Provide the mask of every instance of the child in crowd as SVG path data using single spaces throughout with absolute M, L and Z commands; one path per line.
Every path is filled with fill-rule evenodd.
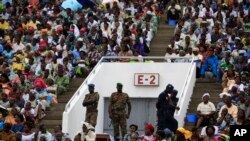
M 130 140 L 134 141 L 137 141 L 139 136 L 139 133 L 137 132 L 138 126 L 134 124 L 132 124 L 128 127 L 130 128 L 130 133 L 126 134 L 123 141 L 132 141 Z

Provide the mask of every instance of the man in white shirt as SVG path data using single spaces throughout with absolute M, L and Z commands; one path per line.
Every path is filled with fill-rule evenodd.
M 210 95 L 209 93 L 204 93 L 206 94 L 203 94 L 202 98 L 203 102 L 200 103 L 197 108 L 197 113 L 199 117 L 196 125 L 196 128 L 199 128 L 200 126 L 203 122 L 203 121 L 207 120 L 205 121 L 209 121 L 215 113 L 216 111 L 215 105 L 211 102 L 209 101 Z
M 16 38 L 16 42 L 13 46 L 14 53 L 15 52 L 19 51 L 23 51 L 23 50 L 25 46 L 21 43 L 21 38 L 17 37 L 19 38 Z
M 44 124 L 40 124 L 42 125 L 39 125 L 39 132 L 37 134 L 37 140 L 40 140 L 40 138 L 46 138 L 46 141 L 53 141 L 53 137 L 51 133 L 50 132 L 46 130 L 46 128 Z

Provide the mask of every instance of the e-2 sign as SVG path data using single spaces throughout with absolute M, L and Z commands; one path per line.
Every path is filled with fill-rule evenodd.
M 134 76 L 134 85 L 137 86 L 159 86 L 159 74 L 157 73 L 135 73 Z

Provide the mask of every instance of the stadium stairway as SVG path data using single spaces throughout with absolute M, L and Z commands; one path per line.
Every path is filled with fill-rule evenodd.
M 157 33 L 155 35 L 151 43 L 150 51 L 149 56 L 165 56 L 167 46 L 170 44 L 170 40 L 172 39 L 174 31 L 175 26 L 170 26 L 163 21 L 166 21 L 162 19 L 158 27 Z
M 62 115 L 64 111 L 65 107 L 65 106 L 70 99 L 74 94 L 75 92 L 80 86 L 83 83 L 84 79 L 85 78 L 73 78 L 70 82 L 69 87 L 67 92 L 62 95 L 59 95 L 58 98 L 58 103 L 51 106 L 49 111 L 46 111 L 46 116 L 43 120 L 43 121 L 41 122 L 45 124 L 47 129 L 53 133 L 53 128 L 58 125 L 62 125 Z
M 210 95 L 210 101 L 214 103 L 216 107 L 216 105 L 219 101 L 219 95 L 222 91 L 222 88 L 220 83 L 215 83 L 215 81 L 209 80 L 199 80 L 197 79 L 193 93 L 189 105 L 187 112 L 187 116 L 189 114 L 196 114 L 197 112 L 197 107 L 202 101 L 202 95 L 205 93 L 209 93 Z M 195 127 L 195 123 L 191 123 L 186 120 L 185 119 L 185 123 L 184 127 L 190 130 Z

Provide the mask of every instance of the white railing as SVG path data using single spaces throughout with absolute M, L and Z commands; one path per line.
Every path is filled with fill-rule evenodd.
M 192 93 L 193 93 L 193 89 L 195 85 L 196 77 L 196 64 L 192 61 L 188 70 L 189 71 L 187 76 L 185 80 L 185 83 L 182 90 L 181 95 L 179 95 L 178 107 L 180 107 L 180 110 L 177 111 L 176 109 L 175 113 L 175 117 L 178 121 L 178 126 L 183 128 L 188 106 L 191 99 Z

